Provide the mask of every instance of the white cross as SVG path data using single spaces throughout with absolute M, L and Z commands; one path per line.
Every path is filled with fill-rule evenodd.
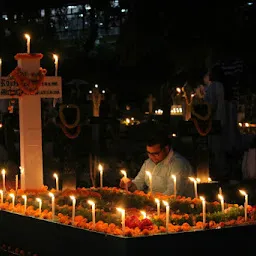
M 62 82 L 61 77 L 55 76 L 45 76 L 43 82 L 35 95 L 22 94 L 22 91 L 18 85 L 18 81 L 13 80 L 9 77 L 0 77 L 0 99 L 6 99 L 19 98 L 19 120 L 20 142 L 20 162 L 22 171 L 21 174 L 21 189 L 41 189 L 43 185 L 43 165 L 42 142 L 42 131 L 41 108 L 41 98 L 62 98 Z M 31 79 L 33 73 L 38 73 L 40 66 L 40 59 L 44 56 L 41 54 L 17 54 L 15 57 L 18 63 L 17 67 L 23 72 L 27 72 L 27 77 Z

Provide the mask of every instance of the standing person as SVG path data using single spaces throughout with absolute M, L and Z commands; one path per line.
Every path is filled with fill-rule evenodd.
M 217 66 L 215 66 L 204 76 L 205 90 L 204 100 L 209 103 L 212 109 L 212 120 L 218 120 L 220 123 L 221 129 L 219 134 L 213 134 L 208 135 L 208 145 L 210 153 L 210 169 L 211 177 L 217 180 L 224 180 L 228 178 L 229 170 L 228 172 L 226 155 L 228 144 L 227 138 L 228 138 L 227 120 L 226 115 L 226 109 L 224 97 L 224 85 L 223 87 L 224 74 L 221 68 Z
M 136 177 L 132 180 L 128 180 L 128 189 L 132 192 L 136 190 L 144 190 L 145 185 L 149 188 L 149 178 L 146 174 L 146 170 L 147 171 L 151 172 L 152 178 L 152 193 L 162 193 L 168 195 L 172 195 L 174 191 L 174 184 L 173 180 L 172 175 L 176 175 L 176 189 L 177 195 L 186 196 L 193 196 L 193 186 L 189 181 L 188 177 L 194 175 L 192 167 L 188 161 L 182 156 L 173 150 L 170 143 L 168 136 L 163 133 L 158 132 L 150 137 L 146 145 L 146 151 L 148 155 L 148 159 L 145 161 Z M 125 188 L 125 184 L 123 179 L 121 179 L 120 184 L 120 188 Z

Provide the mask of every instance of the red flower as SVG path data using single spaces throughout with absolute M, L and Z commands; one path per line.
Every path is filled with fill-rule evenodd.
M 139 228 L 142 230 L 144 229 L 151 230 L 153 229 L 153 224 L 149 219 L 145 218 L 144 220 L 143 218 L 140 222 Z
M 133 215 L 134 216 L 127 217 L 125 221 L 125 226 L 129 227 L 130 228 L 134 228 L 139 227 L 140 223 L 140 221 L 138 217 Z

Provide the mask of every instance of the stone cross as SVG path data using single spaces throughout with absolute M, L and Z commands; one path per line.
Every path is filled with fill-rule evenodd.
M 95 117 L 99 117 L 100 107 L 101 101 L 105 99 L 104 95 L 105 93 L 105 91 L 100 92 L 97 84 L 95 84 L 95 87 L 90 91 L 89 92 L 89 96 L 88 94 L 87 99 L 92 101 L 93 105 L 93 116 Z
M 147 98 L 149 113 L 149 115 L 152 115 L 153 113 L 153 104 L 155 101 L 155 99 L 152 94 L 149 94 L 148 98 Z
M 19 123 L 20 141 L 21 189 L 41 189 L 44 184 L 43 181 L 43 165 L 42 142 L 42 131 L 41 108 L 41 98 L 62 98 L 62 82 L 61 77 L 55 76 L 44 76 L 44 78 L 36 90 L 36 81 L 38 81 L 38 73 L 40 69 L 40 61 L 44 55 L 40 53 L 33 54 L 27 53 L 19 53 L 14 56 L 18 63 L 16 70 L 18 68 L 20 72 L 14 77 L 1 77 L 0 92 L 0 99 L 8 99 L 19 98 Z M 32 93 L 28 93 L 28 88 L 32 89 Z

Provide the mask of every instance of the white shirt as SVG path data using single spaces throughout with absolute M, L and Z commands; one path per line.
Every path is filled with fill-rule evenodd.
M 149 158 L 145 161 L 141 168 L 139 172 L 133 181 L 133 182 L 137 187 L 138 190 L 143 190 L 145 183 L 149 188 L 149 178 L 147 174 L 146 176 L 146 171 L 150 171 L 152 175 L 152 193 L 157 193 L 155 192 L 162 193 L 168 195 L 174 194 L 174 183 L 172 178 L 172 174 L 176 176 L 176 183 L 177 195 L 188 196 L 193 196 L 193 184 L 189 181 L 188 177 L 194 175 L 192 167 L 188 161 L 184 157 L 177 153 L 172 150 L 170 151 L 164 160 L 156 164 Z

